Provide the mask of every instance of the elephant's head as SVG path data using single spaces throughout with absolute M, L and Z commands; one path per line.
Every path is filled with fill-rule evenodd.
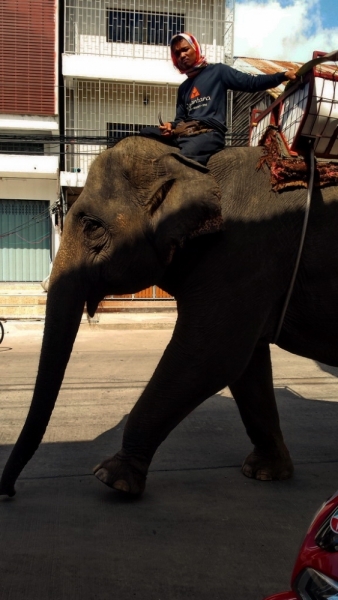
M 116 147 L 101 154 L 92 165 L 84 190 L 67 215 L 61 243 L 52 271 L 48 293 L 45 329 L 37 379 L 30 409 L 24 426 L 5 468 L 0 484 L 0 494 L 14 495 L 14 484 L 20 472 L 33 455 L 40 443 L 50 418 L 62 381 L 86 302 L 89 314 L 93 315 L 100 300 L 109 293 L 121 294 L 135 292 L 155 283 L 171 261 L 176 249 L 192 237 L 219 230 L 221 223 L 220 194 L 216 182 L 207 169 L 183 157 L 163 144 L 146 138 L 137 137 L 123 140 Z
M 176 150 L 156 141 L 140 137 L 126 138 L 113 148 L 101 154 L 92 165 L 84 190 L 67 217 L 63 244 L 75 245 L 74 231 L 80 248 L 79 253 L 96 280 L 101 294 L 116 293 L 132 293 L 156 283 L 158 276 L 171 261 L 177 247 L 182 247 L 186 241 L 196 236 L 215 231 L 221 226 L 220 192 L 216 181 L 206 168 L 184 157 Z M 90 291 L 87 302 L 91 313 L 96 307 L 92 305 Z

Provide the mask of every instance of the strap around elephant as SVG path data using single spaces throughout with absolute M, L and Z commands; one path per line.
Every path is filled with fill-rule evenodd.
M 314 154 L 314 150 L 312 146 L 310 154 L 310 176 L 308 188 L 306 205 L 303 225 L 300 243 L 293 273 L 289 287 L 275 335 L 272 343 L 277 343 L 284 321 L 286 312 L 291 298 L 298 271 L 303 248 L 307 229 L 313 189 L 315 167 Z

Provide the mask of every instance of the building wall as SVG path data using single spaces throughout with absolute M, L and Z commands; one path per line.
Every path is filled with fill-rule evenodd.
M 58 0 L 1 0 L 0 7 L 0 202 L 7 221 L 2 223 L 2 242 L 0 248 L 0 261 L 2 268 L 1 280 L 17 281 L 20 277 L 28 281 L 38 272 L 28 268 L 30 263 L 39 262 L 39 253 L 43 254 L 48 271 L 49 260 L 55 256 L 59 243 L 59 231 L 51 208 L 59 198 L 59 145 L 49 141 L 52 135 L 58 135 Z M 31 224 L 31 214 L 39 215 L 43 210 L 45 226 L 49 232 L 40 240 L 40 234 Z M 15 220 L 19 214 L 21 238 L 7 230 Z M 24 269 L 17 268 L 19 263 L 26 264 Z
M 16 179 L 9 177 L 2 177 L 0 180 L 0 198 L 13 199 L 13 200 L 18 199 L 22 200 L 26 199 L 45 200 L 49 200 L 51 204 L 55 203 L 58 197 L 57 190 L 54 179 L 45 179 L 41 180 L 37 179 L 20 178 Z

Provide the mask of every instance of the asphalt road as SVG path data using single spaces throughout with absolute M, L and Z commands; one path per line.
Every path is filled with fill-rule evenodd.
M 151 374 L 171 334 L 171 325 L 158 330 L 148 315 L 149 329 L 121 329 L 81 328 L 55 410 L 42 445 L 19 479 L 16 498 L 0 500 L 0 600 L 225 600 L 260 600 L 266 595 L 288 588 L 292 568 L 300 543 L 314 513 L 323 501 L 338 487 L 337 462 L 338 370 L 294 356 L 272 347 L 275 388 L 284 434 L 296 466 L 294 479 L 284 482 L 257 482 L 241 476 L 240 464 L 251 448 L 234 402 L 227 389 L 209 399 L 174 431 L 160 448 L 152 464 L 146 491 L 141 500 L 127 502 L 96 480 L 90 472 L 94 465 L 120 448 L 124 420 Z M 42 331 L 7 323 L 5 340 L 0 347 L 0 464 L 1 470 L 23 423 L 31 397 L 38 360 Z

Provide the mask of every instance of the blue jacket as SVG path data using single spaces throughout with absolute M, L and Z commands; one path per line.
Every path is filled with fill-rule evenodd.
M 268 75 L 252 75 L 241 72 L 225 64 L 219 63 L 206 65 L 195 77 L 186 79 L 179 87 L 178 92 L 175 118 L 172 124 L 174 128 L 181 121 L 198 120 L 213 128 L 225 134 L 226 130 L 227 89 L 246 92 L 254 92 L 263 91 L 277 86 L 285 80 L 285 72 Z

